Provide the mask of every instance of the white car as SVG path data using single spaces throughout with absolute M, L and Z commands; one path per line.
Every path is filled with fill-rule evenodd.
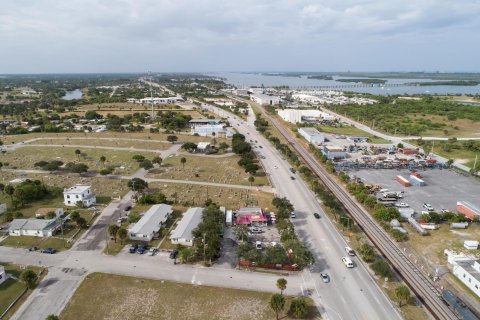
M 424 203 L 423 205 L 423 209 L 424 208 L 428 211 L 434 211 L 434 209 L 430 204 Z
M 410 206 L 406 203 L 402 203 L 404 202 L 400 203 L 396 203 L 395 206 L 401 208 L 406 208 Z
M 154 256 L 158 251 L 158 249 L 154 247 L 151 247 L 148 251 L 148 255 L 150 256 Z
M 353 268 L 354 266 L 354 265 L 351 259 L 347 257 L 342 257 L 342 261 L 347 268 Z
M 329 277 L 327 273 L 320 273 L 320 275 L 322 279 L 322 280 L 324 283 L 328 283 L 329 281 Z
M 274 166 L 274 169 L 278 169 L 278 166 Z

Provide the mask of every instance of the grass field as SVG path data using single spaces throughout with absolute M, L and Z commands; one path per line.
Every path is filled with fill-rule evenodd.
M 165 150 L 171 147 L 172 145 L 168 143 L 164 143 L 157 140 L 122 140 L 106 138 L 99 139 L 97 138 L 84 139 L 74 137 L 76 138 L 48 139 L 48 138 L 31 142 L 28 144 L 37 144 L 60 145 L 82 145 L 95 146 L 104 147 L 102 146 L 110 147 L 129 148 L 144 149 L 148 149 L 154 151 Z
M 435 115 L 410 115 L 409 117 L 416 120 L 423 119 L 430 120 L 436 123 L 444 123 L 448 125 L 440 130 L 429 130 L 423 133 L 422 132 L 422 136 L 443 137 L 480 137 L 480 122 L 476 122 L 468 119 L 464 119 L 450 120 L 445 116 Z
M 127 151 L 122 151 L 88 148 L 78 148 L 84 154 L 79 156 L 74 153 L 77 148 L 64 147 L 23 147 L 0 155 L 0 160 L 4 165 L 5 168 L 21 169 L 41 169 L 34 166 L 37 161 L 48 161 L 59 160 L 65 163 L 72 162 L 87 164 L 89 171 L 99 171 L 108 166 L 116 166 L 115 174 L 128 175 L 133 173 L 138 170 L 138 163 L 131 158 L 135 155 L 139 154 L 151 159 L 156 155 L 147 152 Z M 106 161 L 104 165 L 99 160 L 101 156 L 106 156 Z M 8 163 L 8 167 L 4 164 Z
M 75 293 L 59 317 L 63 320 L 100 319 L 195 319 L 199 320 L 222 319 L 254 319 L 258 320 L 275 318 L 275 314 L 271 310 L 268 303 L 272 294 L 252 291 L 183 284 L 166 281 L 150 280 L 138 278 L 95 273 L 87 276 Z M 309 320 L 318 316 L 312 302 L 309 298 L 310 312 Z M 287 304 L 285 309 L 288 310 L 290 297 L 287 297 Z M 95 296 L 95 304 L 91 303 L 92 296 Z M 286 317 L 282 313 L 282 319 L 291 319 Z
M 446 259 L 443 253 L 444 248 L 461 251 L 463 247 L 463 241 L 468 240 L 479 240 L 480 230 L 480 226 L 476 224 L 472 224 L 466 229 L 451 230 L 449 224 L 441 224 L 438 230 L 429 231 L 430 235 L 428 236 L 421 236 L 412 228 L 408 224 L 404 224 L 409 232 L 409 238 L 408 245 L 412 247 L 424 260 L 440 265 L 446 264 Z
M 164 160 L 161 168 L 152 170 L 148 177 L 156 178 L 182 180 L 201 181 L 229 184 L 250 185 L 248 180 L 249 174 L 244 172 L 244 169 L 236 163 L 240 160 L 240 156 L 234 155 L 227 157 L 217 157 L 219 158 L 195 156 L 183 155 L 181 156 L 171 156 Z M 259 171 L 255 177 L 254 185 L 258 186 L 269 185 L 268 179 L 263 171 Z M 183 156 L 186 160 L 184 169 L 180 161 Z
M 324 125 L 320 125 L 316 127 L 322 132 L 333 134 L 345 135 L 356 136 L 362 136 L 367 137 L 371 140 L 368 142 L 375 144 L 386 144 L 391 143 L 390 141 L 377 137 L 366 132 L 353 126 L 344 125 L 340 127 L 328 126 Z
M 8 306 L 12 303 L 25 288 L 25 285 L 19 281 L 10 278 L 7 281 L 0 285 L 0 314 L 4 312 Z M 4 266 L 7 273 L 12 275 L 18 278 L 23 271 L 25 270 L 23 266 L 12 264 L 0 262 L 0 265 Z M 15 305 L 7 314 L 4 319 L 8 319 L 12 315 L 25 300 L 32 291 L 28 291 Z M 38 274 L 42 269 L 38 267 L 29 266 L 28 268 L 34 271 Z
M 271 202 L 274 195 L 260 191 L 244 190 L 238 189 L 197 185 L 180 184 L 170 183 L 160 183 L 149 183 L 149 187 L 158 189 L 167 196 L 168 199 L 186 207 L 203 205 L 207 199 L 211 199 L 214 202 L 229 209 L 236 209 L 248 205 L 259 206 L 265 209 L 272 208 Z
M 111 139 L 120 138 L 135 139 L 152 140 L 152 143 L 163 141 L 166 141 L 169 134 L 161 133 L 149 133 L 148 131 L 138 132 L 115 132 L 108 131 L 104 132 L 94 133 L 72 132 L 52 133 L 33 133 L 18 135 L 9 135 L 0 137 L 5 145 L 21 142 L 37 138 L 67 138 L 71 137 L 84 138 L 106 138 Z M 192 142 L 196 143 L 204 141 L 210 141 L 211 137 L 204 137 L 191 135 L 188 131 L 186 134 L 179 134 L 171 133 L 178 137 L 178 141 L 183 142 Z M 217 143 L 228 142 L 225 138 L 216 137 Z M 108 143 L 108 141 L 104 143 L 107 146 L 115 146 Z

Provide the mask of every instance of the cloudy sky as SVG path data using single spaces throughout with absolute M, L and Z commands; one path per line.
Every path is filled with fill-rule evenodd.
M 480 71 L 480 0 L 233 0 L 2 0 L 0 6 L 0 73 L 137 72 L 149 70 L 162 72 L 213 71 L 461 71 Z

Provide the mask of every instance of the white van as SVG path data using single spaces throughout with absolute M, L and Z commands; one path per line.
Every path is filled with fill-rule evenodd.
M 342 261 L 348 269 L 349 268 L 353 268 L 354 266 L 354 265 L 351 259 L 347 257 L 342 257 Z
M 296 218 L 296 214 L 293 210 L 290 215 L 291 218 Z

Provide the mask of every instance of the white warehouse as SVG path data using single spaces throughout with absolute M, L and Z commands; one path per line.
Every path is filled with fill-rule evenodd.
M 203 208 L 198 207 L 194 208 L 189 208 L 184 214 L 177 226 L 172 232 L 170 237 L 172 244 L 181 244 L 187 246 L 193 246 L 193 242 L 194 238 L 192 232 L 200 223 L 202 219 Z
M 325 142 L 325 136 L 320 133 L 316 128 L 308 127 L 298 128 L 298 133 L 303 137 L 310 143 L 315 144 L 320 144 Z
M 444 252 L 447 257 L 448 262 L 452 265 L 452 270 L 454 275 L 464 284 L 470 289 L 480 298 L 480 260 L 476 257 L 472 255 L 467 255 L 446 249 Z
M 278 110 L 278 115 L 284 120 L 291 123 L 300 123 L 307 122 L 314 123 L 319 122 L 325 120 L 332 121 L 336 118 L 322 111 L 314 109 L 303 110 L 285 109 L 283 110 Z
M 276 96 L 272 96 L 264 94 L 259 93 L 255 93 L 250 96 L 250 98 L 251 100 L 261 105 L 278 105 L 280 102 L 280 98 Z

